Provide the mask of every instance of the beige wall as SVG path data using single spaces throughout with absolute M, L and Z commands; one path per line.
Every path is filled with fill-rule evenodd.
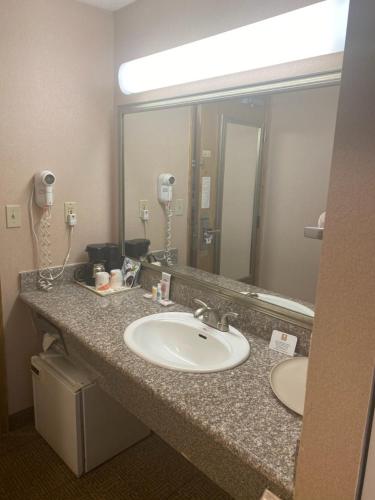
M 148 112 L 136 113 L 125 115 L 124 122 L 125 200 L 125 239 L 142 238 L 146 227 L 146 238 L 151 240 L 150 250 L 160 250 L 165 248 L 165 237 L 166 219 L 164 210 L 157 197 L 157 181 L 160 173 L 172 173 L 176 179 L 173 189 L 173 200 L 182 199 L 184 203 L 183 216 L 172 216 L 172 247 L 178 248 L 178 264 L 186 264 L 187 248 L 187 227 L 190 210 L 189 195 L 190 150 L 191 138 L 191 107 L 182 107 Z M 150 220 L 144 225 L 139 216 L 139 200 L 147 200 L 150 213 Z
M 317 0 L 271 0 L 263 1 L 227 0 L 161 0 L 155 1 L 143 0 L 138 1 L 120 10 L 115 13 L 115 64 L 116 74 L 121 63 L 209 36 L 315 3 Z M 261 82 L 340 68 L 342 61 L 341 53 L 317 58 L 238 74 L 221 78 L 215 78 L 186 85 L 181 85 L 167 89 L 126 96 L 122 94 L 116 84 L 116 103 L 125 103 L 157 99 L 200 92 L 205 92 L 230 87 L 246 86 L 251 82 Z
M 351 2 L 334 148 L 327 209 L 327 222 L 323 244 L 317 296 L 317 305 L 310 356 L 304 419 L 296 481 L 296 500 L 354 500 L 360 469 L 361 457 L 375 362 L 375 195 L 375 72 L 374 57 L 375 35 L 374 27 L 375 7 L 373 0 L 356 0 Z
M 261 225 L 258 249 L 258 275 L 257 284 L 263 288 L 314 303 L 316 286 L 318 276 L 321 245 L 321 241 L 304 238 L 303 231 L 304 226 L 316 226 L 319 215 L 325 210 L 330 172 L 339 90 L 338 86 L 273 95 L 270 99 L 267 123 L 267 139 L 264 149 Z
M 18 302 L 18 271 L 33 268 L 31 240 L 27 209 L 31 177 L 39 170 L 47 168 L 56 173 L 55 205 L 53 209 L 52 244 L 54 263 L 61 264 L 67 245 L 67 236 L 63 216 L 63 201 L 78 201 L 78 223 L 73 242 L 72 261 L 83 260 L 85 244 L 118 238 L 110 223 L 114 212 L 112 200 L 118 195 L 115 189 L 116 172 L 112 160 L 113 104 L 113 17 L 111 13 L 84 5 L 72 0 L 12 0 L 0 2 L 0 53 L 1 67 L 0 90 L 0 168 L 1 172 L 0 193 L 0 269 L 3 297 L 10 414 L 32 405 L 29 366 L 30 355 L 40 350 L 40 340 L 32 328 L 28 310 Z M 22 227 L 18 229 L 5 229 L 5 204 L 20 204 L 22 214 Z

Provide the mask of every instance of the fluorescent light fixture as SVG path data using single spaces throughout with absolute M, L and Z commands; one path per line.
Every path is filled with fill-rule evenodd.
M 349 0 L 326 0 L 284 14 L 177 47 L 124 63 L 120 67 L 118 77 L 121 90 L 126 94 L 136 93 L 226 75 L 337 52 L 344 50 L 349 3 Z

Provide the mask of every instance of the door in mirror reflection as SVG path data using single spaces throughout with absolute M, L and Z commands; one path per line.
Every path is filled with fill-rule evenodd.
M 222 123 L 221 155 L 223 160 L 219 180 L 221 199 L 218 205 L 218 215 L 220 230 L 218 238 L 221 244 L 216 246 L 218 250 L 216 272 L 233 279 L 252 283 L 254 278 L 256 239 L 256 224 L 254 225 L 258 209 L 256 191 L 256 183 L 258 175 L 261 129 L 250 124 L 226 120 L 223 116 Z
M 197 107 L 196 120 L 196 154 L 198 167 L 193 173 L 192 191 L 196 216 L 192 218 L 192 249 L 190 263 L 193 267 L 235 279 L 242 279 L 247 282 L 251 282 L 254 276 L 256 245 L 256 229 L 253 224 L 257 213 L 259 199 L 257 183 L 259 179 L 260 163 L 260 136 L 264 121 L 265 110 L 264 99 L 259 97 L 233 99 L 211 103 L 203 103 Z

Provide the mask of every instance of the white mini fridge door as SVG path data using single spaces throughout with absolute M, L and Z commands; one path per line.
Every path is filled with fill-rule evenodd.
M 55 370 L 38 356 L 32 356 L 32 371 L 35 423 L 36 429 L 76 475 L 80 476 L 84 473 L 82 446 L 82 432 L 81 391 Z
M 92 382 L 86 372 L 73 364 L 68 357 L 60 355 L 48 355 L 32 356 L 32 366 L 34 401 L 35 425 L 37 430 L 76 475 L 81 476 L 147 436 L 151 432 L 148 428 L 126 410 L 116 401 L 104 392 L 97 384 Z

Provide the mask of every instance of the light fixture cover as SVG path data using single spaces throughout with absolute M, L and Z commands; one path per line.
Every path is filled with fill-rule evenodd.
M 290 12 L 174 48 L 124 63 L 120 66 L 118 77 L 121 90 L 126 94 L 136 93 L 226 75 L 337 52 L 344 50 L 349 3 L 349 0 L 326 0 Z

